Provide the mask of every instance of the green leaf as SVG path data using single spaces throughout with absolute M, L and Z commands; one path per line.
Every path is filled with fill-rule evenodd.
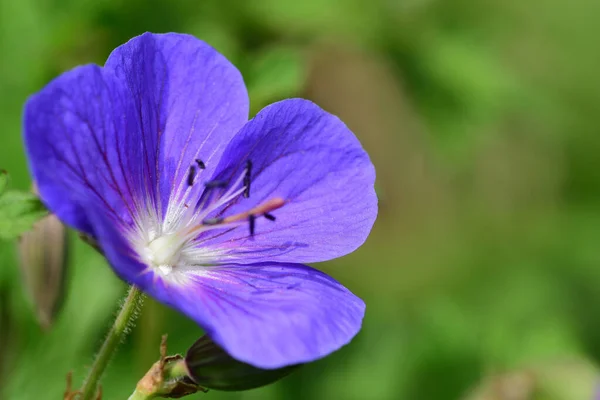
M 0 239 L 8 240 L 16 238 L 26 231 L 30 230 L 35 222 L 39 220 L 47 214 L 47 210 L 38 197 L 31 193 L 12 190 L 6 190 L 8 179 L 8 175 L 4 170 L 0 174 Z

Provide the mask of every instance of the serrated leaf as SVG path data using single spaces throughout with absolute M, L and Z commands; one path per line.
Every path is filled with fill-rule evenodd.
M 16 238 L 26 231 L 32 229 L 34 223 L 46 215 L 47 211 L 45 207 L 37 196 L 31 193 L 12 190 L 5 191 L 6 183 L 6 178 L 0 184 L 4 183 L 4 187 L 0 193 L 0 239 L 8 240 Z M 2 174 L 5 178 L 8 174 Z

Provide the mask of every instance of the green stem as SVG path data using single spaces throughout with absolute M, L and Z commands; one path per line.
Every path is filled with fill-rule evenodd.
M 118 346 L 126 334 L 137 314 L 137 309 L 141 304 L 142 294 L 138 288 L 131 286 L 127 295 L 113 325 L 108 333 L 106 338 L 96 357 L 80 391 L 80 400 L 92 400 L 96 394 L 98 383 Z

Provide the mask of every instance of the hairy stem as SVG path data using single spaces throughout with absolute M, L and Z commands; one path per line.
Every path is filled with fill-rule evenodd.
M 142 294 L 137 287 L 131 286 L 112 327 L 111 328 L 96 357 L 80 391 L 80 400 L 93 400 L 96 393 L 99 381 L 117 348 L 126 334 L 137 314 L 137 309 L 141 304 Z

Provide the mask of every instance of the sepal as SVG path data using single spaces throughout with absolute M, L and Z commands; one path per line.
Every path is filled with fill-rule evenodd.
M 212 389 L 226 391 L 240 391 L 252 389 L 268 385 L 277 381 L 288 375 L 300 366 L 296 365 L 274 369 L 261 369 L 234 359 L 224 350 L 205 335 L 195 342 L 186 353 L 185 362 L 191 379 L 201 386 Z

